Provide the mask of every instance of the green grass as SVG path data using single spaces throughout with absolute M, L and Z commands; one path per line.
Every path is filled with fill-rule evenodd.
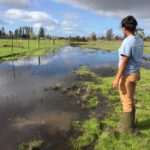
M 31 141 L 26 143 L 22 143 L 18 148 L 18 150 L 40 150 L 41 146 L 42 146 L 43 142 L 42 140 L 33 140 L 35 141 Z
M 95 49 L 100 50 L 98 49 L 105 50 L 117 50 L 119 47 L 121 43 L 121 41 L 92 41 L 90 42 L 77 42 L 73 43 L 76 44 L 80 46 L 82 48 L 88 48 Z
M 103 41 L 99 41 L 83 42 L 73 42 L 72 44 L 80 46 L 82 48 L 88 48 L 95 49 L 100 50 L 98 49 L 105 50 L 118 50 L 121 44 L 121 41 L 114 41 L 116 40 L 112 41 L 107 41 L 101 40 Z M 144 42 L 144 53 L 149 54 L 150 52 L 150 42 Z
M 144 51 L 146 54 L 150 54 L 150 42 L 144 42 Z
M 99 99 L 95 96 L 94 97 L 90 97 L 87 101 L 86 106 L 86 108 L 92 108 L 96 107 L 99 103 Z
M 36 40 L 30 40 L 29 43 L 29 49 L 28 46 L 28 40 L 18 40 L 14 39 L 13 46 L 14 44 L 13 53 L 11 47 L 5 47 L 5 45 L 7 45 L 11 46 L 12 44 L 11 40 L 5 39 L 7 40 L 2 39 L 0 41 L 0 59 L 1 61 L 13 59 L 16 59 L 22 56 L 40 56 L 44 54 L 45 52 L 54 50 L 62 47 L 69 44 L 67 40 L 56 40 L 55 43 L 54 47 L 53 45 L 53 41 L 51 40 L 40 40 L 40 45 L 38 49 L 38 41 Z
M 76 129 L 77 130 L 80 132 L 82 132 L 82 136 L 81 134 L 78 138 L 75 139 L 73 137 L 70 141 L 73 146 L 73 149 L 78 150 L 82 150 L 82 148 L 88 146 L 94 142 L 97 138 L 99 134 L 100 130 L 99 128 L 99 124 L 97 120 L 93 118 L 90 119 L 85 121 L 79 124 L 77 122 L 74 126 Z
M 72 139 L 72 144 L 75 150 L 81 150 L 87 146 L 92 146 L 94 150 L 127 150 L 125 149 L 132 150 L 138 150 L 140 149 L 145 150 L 149 150 L 150 148 L 150 94 L 149 96 L 150 90 L 150 77 L 149 79 L 150 70 L 142 69 L 141 72 L 141 79 L 138 83 L 137 89 L 136 93 L 135 98 L 137 102 L 136 123 L 136 127 L 140 130 L 141 134 L 142 135 L 138 135 L 131 133 L 119 133 L 116 128 L 121 119 L 121 114 L 122 110 L 121 105 L 119 101 L 119 95 L 118 90 L 113 90 L 111 85 L 113 80 L 113 77 L 101 77 L 89 71 L 88 74 L 86 71 L 85 77 L 91 73 L 91 77 L 94 79 L 89 81 L 84 81 L 84 83 L 83 84 L 93 91 L 98 92 L 105 97 L 108 101 L 108 107 L 111 111 L 110 110 L 104 118 L 105 119 L 99 120 L 93 117 L 86 120 L 79 124 L 77 129 L 82 132 L 79 136 Z M 95 120 L 92 124 L 91 126 L 97 126 L 97 127 L 94 133 L 95 137 L 91 133 L 91 129 L 90 124 L 88 127 L 88 121 L 92 120 L 91 119 Z M 79 72 L 84 72 L 86 67 L 82 67 L 79 71 Z M 83 125 L 87 124 L 86 129 L 85 131 Z M 97 128 L 101 126 L 103 127 L 101 128 Z M 83 73 L 82 74 L 83 77 Z
M 95 77 L 96 79 L 96 75 L 94 73 L 90 72 L 90 69 L 89 68 L 85 66 L 81 66 L 79 70 L 76 71 L 76 74 L 83 77 L 93 77 L 94 78 Z
M 95 108 L 100 102 L 98 98 L 95 94 L 96 93 L 91 93 L 92 91 L 89 87 L 83 84 L 81 85 L 84 87 L 85 91 L 85 93 L 82 93 L 81 98 L 84 102 L 84 107 L 82 108 L 90 109 Z M 89 68 L 85 66 L 81 66 L 79 70 L 76 71 L 76 74 L 81 77 L 83 77 L 92 78 L 96 80 L 97 77 L 94 73 L 90 72 Z

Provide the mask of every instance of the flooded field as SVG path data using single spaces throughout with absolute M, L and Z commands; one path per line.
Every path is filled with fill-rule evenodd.
M 74 71 L 83 65 L 89 66 L 92 70 L 101 75 L 106 76 L 112 74 L 110 68 L 116 68 L 118 60 L 118 55 L 117 51 L 104 51 L 88 49 L 81 49 L 77 47 L 72 47 L 68 46 L 62 48 L 55 52 L 50 52 L 46 54 L 41 57 L 23 58 L 19 60 L 13 61 L 4 62 L 0 64 L 0 150 L 16 150 L 19 144 L 23 142 L 29 141 L 35 139 L 43 139 L 49 141 L 49 147 L 53 150 L 60 150 L 67 149 L 66 142 L 73 121 L 85 119 L 89 114 L 76 105 L 74 98 L 68 96 L 57 91 L 47 90 L 49 87 L 53 87 L 57 85 L 61 85 L 72 84 L 75 79 L 76 81 L 76 74 L 74 74 Z M 150 65 L 149 61 L 143 61 L 143 67 L 148 68 Z M 146 59 L 150 56 L 145 55 Z

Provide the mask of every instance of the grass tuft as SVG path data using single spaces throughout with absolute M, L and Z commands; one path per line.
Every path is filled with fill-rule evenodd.
M 40 150 L 41 146 L 42 146 L 43 142 L 42 140 L 33 140 L 35 141 L 26 142 L 28 143 L 23 143 L 19 146 L 18 150 Z

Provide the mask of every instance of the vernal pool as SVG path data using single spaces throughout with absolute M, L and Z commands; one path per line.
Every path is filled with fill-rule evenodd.
M 50 91 L 45 91 L 46 88 L 52 87 L 58 84 L 68 84 L 73 82 L 76 78 L 74 71 L 83 65 L 91 67 L 94 70 L 100 72 L 104 76 L 111 73 L 108 68 L 117 67 L 118 57 L 117 51 L 106 51 L 87 49 L 81 49 L 77 47 L 72 47 L 68 46 L 60 49 L 54 52 L 50 52 L 40 57 L 24 58 L 14 61 L 4 62 L 0 64 L 0 150 L 16 150 L 19 144 L 25 141 L 28 141 L 39 138 L 39 139 L 43 138 L 51 141 L 51 148 L 52 150 L 55 146 L 55 150 L 62 148 L 61 150 L 65 149 L 65 140 L 67 135 L 66 133 L 70 130 L 71 124 L 73 121 L 85 119 L 88 114 L 76 105 L 75 101 L 72 98 L 58 92 Z M 143 65 L 146 67 L 150 66 L 149 62 L 143 61 Z

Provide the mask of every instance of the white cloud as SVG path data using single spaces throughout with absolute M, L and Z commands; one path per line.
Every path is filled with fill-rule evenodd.
M 123 17 L 127 15 L 133 15 L 139 18 L 150 18 L 150 15 L 147 10 L 149 10 L 150 8 L 150 1 L 148 0 L 54 0 L 54 1 L 62 3 L 70 4 L 70 5 L 84 9 L 86 9 L 90 10 L 95 13 L 102 15 L 111 16 L 115 17 L 116 16 Z
M 68 35 L 75 35 L 83 33 L 84 35 L 85 31 L 82 28 L 73 22 L 72 23 L 73 19 L 71 20 L 70 16 L 65 15 L 67 19 L 61 20 L 54 19 L 52 16 L 45 12 L 39 11 L 29 11 L 18 9 L 9 9 L 3 13 L 2 17 L 8 20 L 10 20 L 10 19 L 17 22 L 19 21 L 24 22 L 31 24 L 34 28 L 36 33 L 38 33 L 40 27 L 44 27 L 46 31 L 46 33 L 50 33 L 50 32 L 54 34 L 55 35 L 63 35 L 61 36 Z M 74 18 L 80 17 L 76 14 L 74 12 Z
M 68 20 L 63 20 L 60 24 L 62 28 L 66 31 L 74 31 L 79 27 L 77 25 L 67 21 Z
M 82 16 L 79 14 L 74 12 L 70 12 L 67 11 L 63 12 L 61 14 L 64 18 L 65 19 L 70 20 L 74 19 L 78 19 Z
M 4 18 L 8 20 L 10 20 L 10 19 L 14 21 L 16 20 L 17 22 L 19 21 L 23 22 L 21 21 L 31 24 L 34 28 L 36 33 L 38 32 L 40 27 L 44 27 L 46 31 L 51 32 L 49 31 L 53 31 L 58 25 L 60 25 L 58 21 L 48 14 L 48 13 L 40 11 L 27 11 L 19 9 L 9 9 L 2 15 L 0 15 Z
M 50 32 L 55 30 L 57 28 L 54 26 L 47 26 L 45 27 L 46 31 Z
M 27 11 L 19 9 L 10 9 L 6 11 L 4 15 L 4 17 L 12 19 L 19 19 L 23 21 L 35 23 L 44 22 L 52 23 L 56 23 L 57 21 L 52 17 L 48 14 L 44 12 L 38 11 Z
M 50 32 L 55 30 L 56 29 L 56 25 L 50 25 L 42 23 L 34 23 L 33 26 L 34 29 L 37 34 L 38 32 L 40 28 L 41 27 L 45 27 L 43 28 L 47 31 L 45 32 Z
M 44 26 L 43 25 L 42 23 L 35 23 L 34 25 L 33 23 L 33 28 L 37 31 L 39 31 L 40 27 Z
M 0 0 L 0 5 L 5 7 L 16 8 L 27 8 L 31 6 L 31 3 L 27 0 Z
M 65 20 L 61 21 L 58 25 L 55 30 L 57 31 L 55 32 L 57 32 L 62 36 L 68 36 L 72 35 L 76 36 L 77 35 L 84 36 L 88 34 L 90 34 L 85 30 L 87 29 L 83 28 L 77 24 L 73 22 L 72 22 L 69 20 Z
M 12 21 L 8 21 L 0 19 L 0 26 L 5 26 L 13 24 L 13 22 Z

